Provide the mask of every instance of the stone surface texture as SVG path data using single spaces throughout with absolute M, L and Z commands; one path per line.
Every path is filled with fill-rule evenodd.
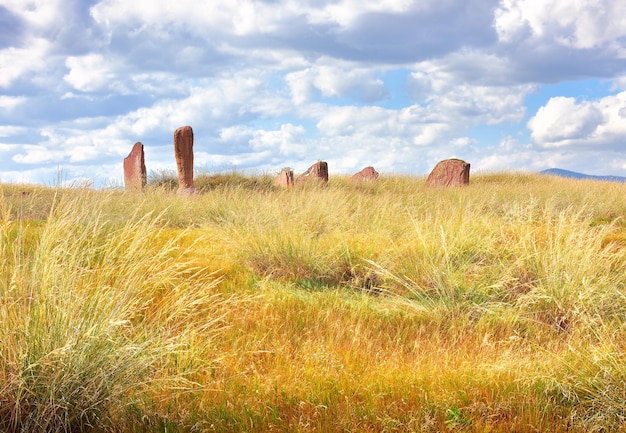
M 179 192 L 186 192 L 193 193 L 195 188 L 194 183 L 193 162 L 194 164 L 193 145 L 193 131 L 191 126 L 184 126 L 177 129 L 174 133 L 174 148 L 175 156 L 178 172 Z
M 274 185 L 279 187 L 288 188 L 294 186 L 294 175 L 293 170 L 289 169 L 283 169 L 276 179 L 274 181 Z
M 125 189 L 128 191 L 140 191 L 145 187 L 147 180 L 147 176 L 145 163 L 144 148 L 143 144 L 137 141 L 134 145 L 129 155 L 123 160 L 124 179 Z
M 431 172 L 426 181 L 426 187 L 440 187 L 461 186 L 469 184 L 470 170 L 470 164 L 464 161 L 457 159 L 447 159 L 439 162 Z
M 351 181 L 356 183 L 367 182 L 374 182 L 378 179 L 379 173 L 371 166 L 363 168 L 360 172 L 356 173 L 351 177 Z
M 311 180 L 315 180 L 320 182 L 325 186 L 328 182 L 328 163 L 323 161 L 319 161 L 314 164 L 304 173 L 298 176 L 295 180 L 296 185 L 303 184 Z

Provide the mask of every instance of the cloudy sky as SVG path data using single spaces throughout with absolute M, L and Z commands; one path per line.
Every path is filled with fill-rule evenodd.
M 144 143 L 147 171 L 174 170 L 173 131 L 181 125 L 193 126 L 196 171 L 208 172 L 231 170 L 272 173 L 289 166 L 299 173 L 318 160 L 327 160 L 331 173 L 351 174 L 370 164 L 383 173 L 427 174 L 438 161 L 454 156 L 472 163 L 472 171 L 537 170 L 556 167 L 594 174 L 626 175 L 626 2 L 620 0 L 53 0 L 0 0 L 0 181 L 53 184 L 59 180 L 86 180 L 98 185 L 123 183 L 122 162 L 136 141 Z

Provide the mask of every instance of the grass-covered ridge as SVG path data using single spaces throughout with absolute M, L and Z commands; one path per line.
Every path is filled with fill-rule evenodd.
M 332 177 L 327 188 L 307 187 L 285 190 L 273 188 L 269 179 L 230 175 L 205 178 L 197 195 L 178 196 L 164 176 L 141 194 L 10 185 L 0 186 L 0 431 L 446 431 L 588 431 L 596 428 L 618 432 L 626 419 L 626 271 L 626 185 L 572 180 L 527 174 L 503 173 L 473 176 L 469 187 L 439 190 L 424 189 L 424 178 L 389 176 L 373 184 L 354 186 L 347 177 Z

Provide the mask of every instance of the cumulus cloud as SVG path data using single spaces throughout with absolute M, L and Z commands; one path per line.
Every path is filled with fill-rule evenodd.
M 27 98 L 23 97 L 16 97 L 6 96 L 0 95 L 0 109 L 9 110 L 11 110 L 20 105 L 26 102 Z
M 550 40 L 558 44 L 579 49 L 585 49 L 599 47 L 608 44 L 608 48 L 616 50 L 618 53 L 625 54 L 619 43 L 620 39 L 626 36 L 626 3 L 610 0 L 602 0 L 591 2 L 584 0 L 558 0 L 547 2 L 538 2 L 531 0 L 503 0 L 495 12 L 494 19 L 494 25 L 500 40 L 509 43 L 514 42 L 527 37 Z
M 333 61 L 326 59 L 311 67 L 304 70 L 288 73 L 285 78 L 290 88 L 293 100 L 297 105 L 316 99 L 314 94 L 316 91 L 323 97 L 329 98 L 336 97 L 342 98 L 346 97 L 358 102 L 370 103 L 382 100 L 388 96 L 388 91 L 383 81 L 376 77 L 376 71 L 371 68 L 365 68 L 352 64 Z
M 204 36 L 209 34 L 232 33 L 239 36 L 257 33 L 268 33 L 275 30 L 277 25 L 286 15 L 290 15 L 297 11 L 292 7 L 258 1 L 218 2 L 198 2 L 191 0 L 181 0 L 174 2 L 163 0 L 157 0 L 150 2 L 141 2 L 131 5 L 122 0 L 104 0 L 91 8 L 91 15 L 97 22 L 106 26 L 110 29 L 120 26 L 135 27 L 137 33 L 146 30 L 161 32 L 161 36 L 168 37 L 165 33 L 168 28 L 174 31 L 188 32 Z
M 317 4 L 311 1 L 306 11 L 311 23 L 325 23 L 332 22 L 344 27 L 348 27 L 358 20 L 362 15 L 382 12 L 396 14 L 408 11 L 412 7 L 413 2 L 409 0 L 343 0 L 335 2 L 330 2 L 319 7 L 311 7 Z
M 44 31 L 48 29 L 52 26 L 60 25 L 63 12 L 63 7 L 68 4 L 62 0 L 3 0 L 3 7 L 10 11 L 16 17 L 24 22 L 32 32 Z
M 45 56 L 50 51 L 51 45 L 46 39 L 39 38 L 28 40 L 25 48 L 11 47 L 0 50 L 0 87 L 7 88 L 17 80 L 26 76 L 35 71 L 38 71 L 46 68 Z
M 131 6 L 122 0 L 106 0 L 100 2 L 91 9 L 91 13 L 95 20 L 110 27 L 117 25 L 135 25 L 140 22 L 153 29 L 174 26 L 187 27 L 189 31 L 201 33 L 203 29 L 219 33 L 231 32 L 238 36 L 276 32 L 279 26 L 285 26 L 291 20 L 303 17 L 308 24 L 324 26 L 332 23 L 344 28 L 349 27 L 363 15 L 375 13 L 400 13 L 409 10 L 414 2 L 410 0 L 345 0 L 329 2 L 323 2 L 307 0 L 298 0 L 286 2 L 270 2 L 255 0 L 243 0 L 235 2 L 207 2 L 199 3 L 192 0 L 181 0 L 174 2 L 163 0 L 156 0 L 149 3 L 138 3 Z
M 184 97 L 161 100 L 149 107 L 144 107 L 114 119 L 113 126 L 125 132 L 140 136 L 156 131 L 172 131 L 182 125 L 197 125 L 198 129 L 205 128 L 216 129 L 251 120 L 264 116 L 275 116 L 286 112 L 289 108 L 285 103 L 285 99 L 268 92 L 263 81 L 258 76 L 242 75 L 227 78 L 219 78 L 200 86 L 191 87 Z
M 84 92 L 91 92 L 100 90 L 112 81 L 115 77 L 114 66 L 109 64 L 105 58 L 99 54 L 91 54 L 83 56 L 72 56 L 68 57 L 65 63 L 70 72 L 64 76 L 64 80 L 77 90 Z
M 544 149 L 573 147 L 580 148 L 597 148 L 601 146 L 607 149 L 611 148 L 623 151 L 623 143 L 626 138 L 626 92 L 622 92 L 616 95 L 609 96 L 593 101 L 578 101 L 574 98 L 568 97 L 555 97 L 550 99 L 547 104 L 541 107 L 528 123 L 532 138 L 537 145 Z
M 45 146 L 35 145 L 23 145 L 23 152 L 15 154 L 12 158 L 13 161 L 20 164 L 36 164 L 60 162 L 66 156 L 66 152 L 61 150 L 53 150 Z
M 503 57 L 509 57 L 514 68 L 516 79 L 521 80 L 544 82 L 553 82 L 583 79 L 591 77 L 611 77 L 623 71 L 626 52 L 623 41 L 626 36 L 626 3 L 609 0 L 588 1 L 584 0 L 558 0 L 547 2 L 538 2 L 531 0 L 502 0 L 495 11 L 493 24 L 498 36 L 499 44 L 494 47 L 494 52 Z
M 389 129 L 393 127 L 390 119 L 395 114 L 394 110 L 390 110 L 379 107 L 368 107 L 339 106 L 335 107 L 326 107 L 325 112 L 317 124 L 317 128 L 326 136 L 356 136 L 360 137 L 367 136 L 391 135 Z
M 427 173 L 438 159 L 454 156 L 471 160 L 473 168 L 521 164 L 533 169 L 546 162 L 573 166 L 595 154 L 602 149 L 613 156 L 622 154 L 626 108 L 624 101 L 626 58 L 623 41 L 626 36 L 626 6 L 616 1 L 557 0 L 545 3 L 528 0 L 417 1 L 413 0 L 241 0 L 230 2 L 88 0 L 5 0 L 0 8 L 0 108 L 6 122 L 0 128 L 0 147 L 6 157 L 0 163 L 3 173 L 20 166 L 28 171 L 63 166 L 78 176 L 96 172 L 109 179 L 121 176 L 121 161 L 135 141 L 144 142 L 148 168 L 174 167 L 171 146 L 173 130 L 185 124 L 195 128 L 197 164 L 267 170 L 286 165 L 304 169 L 317 159 L 327 159 L 333 172 L 353 172 L 368 164 L 387 171 Z M 536 100 L 542 84 L 591 78 L 614 80 L 611 92 L 585 100 L 555 93 L 528 112 L 529 94 Z M 626 174 L 623 159 L 609 166 Z
M 279 130 L 270 131 L 260 130 L 254 132 L 253 137 L 250 141 L 252 150 L 257 151 L 271 150 L 273 155 L 288 156 L 303 156 L 306 152 L 306 141 L 305 130 L 301 125 L 282 124 Z

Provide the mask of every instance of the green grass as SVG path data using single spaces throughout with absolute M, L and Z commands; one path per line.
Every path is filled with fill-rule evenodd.
M 331 177 L 328 187 L 274 188 L 267 176 L 247 177 L 236 173 L 197 177 L 198 194 L 177 196 L 173 176 L 158 172 L 142 194 L 3 184 L 0 194 L 0 431 L 285 431 L 360 431 L 383 432 L 434 431 L 621 431 L 626 420 L 626 298 L 626 185 L 572 180 L 519 173 L 476 174 L 468 187 L 439 190 L 424 189 L 424 178 L 390 176 L 368 185 L 351 185 L 347 177 Z

